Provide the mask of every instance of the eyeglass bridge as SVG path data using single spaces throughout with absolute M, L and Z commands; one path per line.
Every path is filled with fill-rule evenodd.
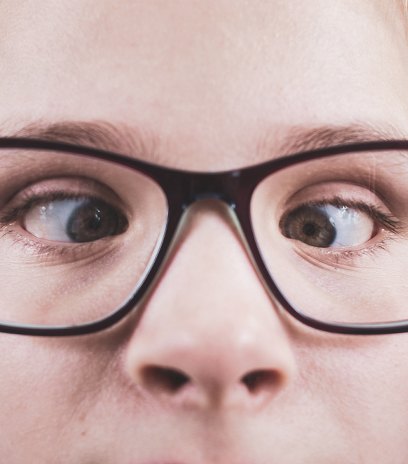
M 217 200 L 222 202 L 235 209 L 236 204 L 236 194 L 240 191 L 241 175 L 241 171 L 236 170 L 231 172 L 211 173 L 197 173 L 193 175 L 189 175 L 181 179 L 183 187 L 183 208 L 185 209 L 197 202 L 207 200 Z

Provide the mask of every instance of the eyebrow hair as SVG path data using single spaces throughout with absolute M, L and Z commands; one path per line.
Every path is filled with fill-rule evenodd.
M 12 137 L 22 137 L 90 146 L 100 149 L 135 156 L 152 162 L 168 164 L 168 156 L 158 150 L 160 138 L 150 133 L 123 124 L 117 125 L 104 121 L 63 121 L 49 124 L 42 122 L 31 123 L 16 131 L 5 136 Z M 306 127 L 300 125 L 285 129 L 271 131 L 258 145 L 257 150 L 262 159 L 269 159 L 279 156 L 288 156 L 295 153 L 336 145 L 384 140 L 403 139 L 402 132 L 389 124 L 379 126 L 372 124 L 353 123 L 345 125 L 330 125 Z M 254 154 L 250 160 L 259 162 Z
M 367 142 L 368 141 L 383 141 L 404 138 L 401 131 L 389 124 L 381 126 L 371 124 L 353 123 L 354 124 L 334 126 L 336 125 L 319 126 L 308 128 L 301 126 L 296 126 L 290 129 L 284 137 L 281 154 L 292 154 L 298 152 L 307 151 L 337 145 L 342 145 Z
M 120 124 L 116 125 L 106 121 L 64 121 L 49 124 L 42 122 L 37 122 L 31 123 L 21 128 L 8 136 L 15 137 L 21 137 L 89 146 L 99 149 L 108 151 L 117 152 L 127 155 L 138 155 L 144 158 L 150 158 L 154 159 L 157 157 L 156 148 L 158 140 L 151 134 L 146 132 L 142 134 L 141 132 L 124 124 Z

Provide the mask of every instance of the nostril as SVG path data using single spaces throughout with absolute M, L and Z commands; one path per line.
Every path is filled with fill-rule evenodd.
M 279 375 L 275 370 L 255 370 L 242 377 L 241 383 L 243 383 L 250 393 L 255 394 L 259 393 L 264 390 L 268 390 L 275 387 L 280 380 Z
M 142 371 L 142 381 L 147 389 L 171 393 L 175 393 L 188 383 L 190 382 L 189 377 L 180 371 L 175 369 L 156 366 L 147 366 Z

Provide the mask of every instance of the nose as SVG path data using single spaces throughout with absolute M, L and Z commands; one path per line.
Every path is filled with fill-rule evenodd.
M 241 242 L 219 205 L 210 207 L 199 204 L 191 214 L 175 249 L 143 309 L 143 314 L 127 345 L 125 356 L 125 370 L 129 379 L 146 393 L 170 404 L 204 409 L 217 408 L 259 409 L 267 406 L 294 378 L 296 370 L 295 357 L 283 323 L 277 309 L 261 283 Z

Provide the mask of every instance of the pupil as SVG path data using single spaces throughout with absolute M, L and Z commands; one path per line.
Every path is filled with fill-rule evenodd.
M 316 228 L 314 224 L 310 223 L 306 223 L 303 227 L 303 232 L 306 236 L 311 237 L 316 234 Z
M 97 240 L 109 236 L 120 234 L 126 229 L 127 225 L 126 220 L 115 208 L 100 200 L 84 200 L 72 213 L 67 224 L 67 234 L 73 242 L 88 242 Z

